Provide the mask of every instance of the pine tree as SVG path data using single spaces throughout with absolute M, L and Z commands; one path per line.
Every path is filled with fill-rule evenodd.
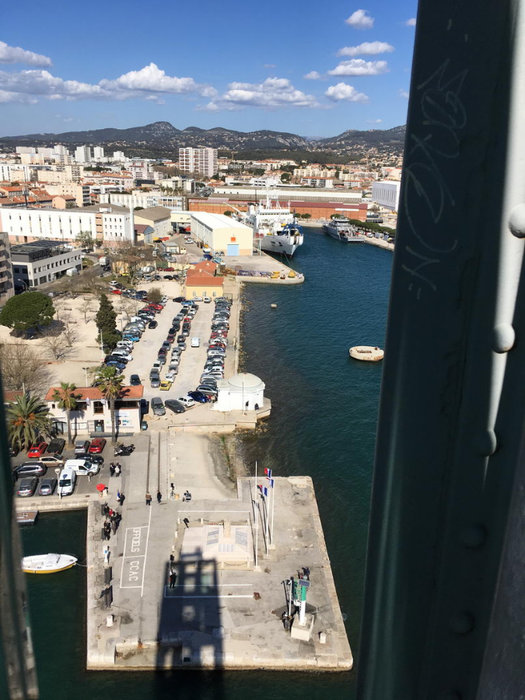
M 112 305 L 105 294 L 101 294 L 100 299 L 100 306 L 96 316 L 96 324 L 99 331 L 98 342 L 101 342 L 105 351 L 109 351 L 113 350 L 121 335 L 116 326 L 116 313 Z

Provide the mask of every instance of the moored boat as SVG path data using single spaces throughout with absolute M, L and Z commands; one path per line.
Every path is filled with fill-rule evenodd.
M 358 232 L 355 226 L 351 224 L 349 219 L 345 217 L 331 219 L 331 221 L 323 225 L 323 231 L 333 238 L 340 241 L 348 243 L 353 242 L 363 242 L 363 237 Z
M 22 569 L 25 573 L 44 574 L 54 573 L 65 570 L 72 567 L 77 563 L 77 559 L 71 555 L 66 554 L 46 553 L 48 554 L 33 555 L 22 558 Z
M 384 352 L 381 348 L 372 346 L 354 346 L 349 349 L 349 355 L 354 359 L 371 362 L 376 362 L 381 361 L 384 357 Z
M 260 202 L 256 205 L 251 205 L 244 222 L 253 228 L 255 241 L 255 245 L 259 245 L 260 249 L 265 251 L 284 255 L 291 257 L 304 241 L 303 229 L 295 222 L 295 217 L 289 208 L 283 207 L 277 202 L 273 207 L 267 195 L 266 204 Z

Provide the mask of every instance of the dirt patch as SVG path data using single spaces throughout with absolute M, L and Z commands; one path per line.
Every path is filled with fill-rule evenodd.
M 212 460 L 217 478 L 226 486 L 231 489 L 236 488 L 237 478 L 248 475 L 242 454 L 242 445 L 240 436 L 235 433 L 225 435 L 213 434 L 208 436 L 210 456 Z

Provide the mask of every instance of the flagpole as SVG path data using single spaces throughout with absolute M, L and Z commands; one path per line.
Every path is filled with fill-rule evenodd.
M 272 477 L 272 483 L 273 481 L 272 490 L 272 506 L 271 527 L 271 540 L 273 546 L 274 544 L 274 517 L 275 495 L 275 486 L 276 484 L 275 477 Z
M 266 535 L 265 540 L 266 550 L 266 554 L 268 554 L 269 548 L 269 523 L 268 500 L 268 489 L 266 486 L 266 495 L 264 496 L 265 512 L 265 531 Z
M 259 507 L 257 497 L 257 459 L 255 462 L 255 468 L 254 491 L 254 506 L 255 528 L 255 569 L 258 565 L 258 542 L 259 524 L 259 520 L 258 515 Z

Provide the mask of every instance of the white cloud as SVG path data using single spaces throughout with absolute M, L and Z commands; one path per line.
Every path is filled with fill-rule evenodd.
M 104 79 L 97 84 L 92 84 L 71 80 L 67 80 L 54 76 L 48 70 L 27 70 L 11 73 L 0 70 L 0 89 L 4 94 L 3 102 L 14 101 L 21 101 L 20 95 L 40 96 L 49 99 L 66 99 L 70 100 L 96 98 L 111 100 L 124 100 L 132 98 L 140 98 L 159 101 L 159 95 L 172 94 L 196 94 L 206 97 L 214 97 L 218 92 L 210 86 L 198 84 L 191 78 L 185 77 L 181 78 L 169 76 L 152 63 L 138 71 L 130 71 L 114 80 Z
M 215 111 L 221 109 L 232 110 L 247 107 L 275 108 L 292 107 L 319 107 L 315 98 L 295 88 L 288 79 L 273 77 L 269 77 L 262 83 L 256 84 L 236 82 L 230 83 L 226 92 L 221 96 L 211 102 L 206 106 L 206 110 Z
M 317 80 L 321 78 L 321 74 L 317 71 L 313 70 L 303 76 L 305 80 L 306 79 L 313 80 Z
M 374 41 L 376 42 L 364 42 L 358 45 L 359 46 L 344 47 L 337 52 L 338 56 L 374 55 L 375 55 L 394 51 L 394 47 L 386 42 Z
M 406 26 L 416 26 L 416 18 L 409 18 L 405 23 Z
M 409 99 L 409 92 L 404 90 L 399 90 L 399 96 L 405 99 Z
M 28 65 L 43 66 L 51 66 L 52 62 L 49 57 L 32 52 L 19 47 L 13 47 L 2 41 L 0 41 L 0 63 L 20 63 Z
M 268 63 L 266 65 L 265 63 L 263 67 L 267 69 L 274 69 L 276 68 L 276 64 L 272 64 Z
M 378 119 L 372 120 L 367 120 L 367 123 L 372 124 L 379 124 L 383 122 L 383 120 L 379 118 Z
M 186 77 L 181 78 L 169 76 L 153 62 L 138 71 L 131 71 L 122 75 L 115 80 L 101 80 L 99 84 L 103 89 L 129 92 L 156 92 L 176 94 L 187 93 L 197 93 L 207 97 L 212 97 L 217 93 L 214 89 L 207 86 L 197 84 L 192 78 Z
M 366 94 L 358 92 L 354 87 L 343 82 L 338 83 L 338 84 L 331 86 L 326 90 L 325 94 L 331 101 L 342 101 L 342 100 L 354 102 L 367 102 L 369 98 Z
M 362 59 L 352 59 L 342 62 L 332 70 L 328 71 L 329 75 L 362 76 L 369 76 L 382 74 L 388 71 L 388 65 L 386 61 L 366 61 Z
M 7 103 L 18 103 L 33 104 L 37 102 L 35 98 L 29 95 L 22 94 L 14 92 L 11 92 L 0 89 L 0 104 Z
M 374 23 L 374 19 L 369 15 L 367 10 L 358 9 L 344 21 L 355 29 L 364 30 L 373 28 Z

